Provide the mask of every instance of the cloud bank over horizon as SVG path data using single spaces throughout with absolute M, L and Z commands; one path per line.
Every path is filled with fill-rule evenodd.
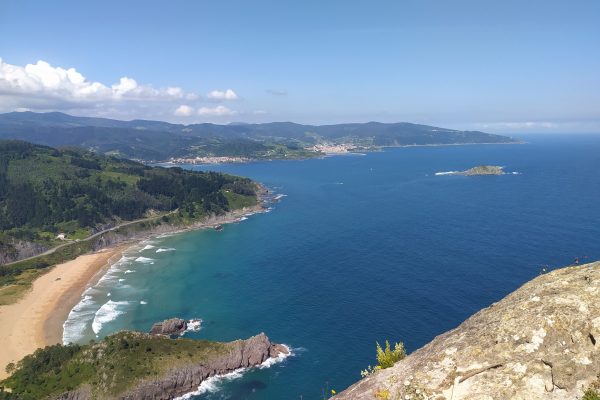
M 221 118 L 239 114 L 238 112 L 222 105 L 207 106 L 202 103 L 238 100 L 240 96 L 232 89 L 210 91 L 205 98 L 193 92 L 189 92 L 177 86 L 170 86 L 163 88 L 156 88 L 151 85 L 138 83 L 135 79 L 127 76 L 121 77 L 118 82 L 109 85 L 89 79 L 74 68 L 63 68 L 39 59 L 36 63 L 23 66 L 12 65 L 0 58 L 0 112 L 21 111 L 58 111 L 119 118 L 137 118 L 158 117 L 169 120 L 198 116 L 204 121 L 216 118 L 218 122 Z

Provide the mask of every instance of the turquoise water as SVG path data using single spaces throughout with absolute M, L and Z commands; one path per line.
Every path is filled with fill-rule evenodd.
M 324 390 L 343 389 L 360 378 L 360 370 L 374 362 L 375 341 L 403 340 L 409 350 L 414 350 L 539 274 L 543 266 L 555 267 L 571 263 L 577 256 L 583 261 L 600 259 L 600 136 L 582 136 L 530 136 L 526 145 L 514 145 L 398 148 L 360 156 L 342 156 L 316 160 L 267 162 L 201 167 L 252 177 L 285 196 L 269 213 L 251 216 L 246 221 L 225 226 L 224 231 L 198 231 L 152 240 L 129 252 L 104 280 L 89 291 L 68 322 L 66 333 L 70 339 L 84 341 L 95 336 L 92 324 L 100 337 L 123 328 L 148 330 L 153 322 L 170 317 L 203 318 L 203 329 L 188 336 L 227 341 L 265 331 L 273 340 L 291 345 L 295 355 L 269 368 L 249 371 L 237 378 L 215 383 L 217 390 L 194 397 L 200 399 L 320 399 Z M 481 164 L 504 165 L 511 175 L 485 177 L 435 176 L 436 172 L 460 170 Z M 156 253 L 157 249 L 175 249 Z

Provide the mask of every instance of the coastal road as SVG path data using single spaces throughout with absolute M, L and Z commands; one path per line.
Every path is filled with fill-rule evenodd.
M 140 219 L 126 222 L 116 225 L 115 226 L 98 232 L 85 238 L 78 241 L 71 241 L 61 244 L 50 249 L 40 254 L 1 265 L 7 266 L 21 262 L 36 259 L 36 258 L 52 254 L 58 250 L 64 247 L 77 243 L 86 242 L 91 240 L 108 232 L 113 231 L 126 226 L 142 222 L 151 221 L 176 213 L 179 210 L 177 209 L 164 214 Z

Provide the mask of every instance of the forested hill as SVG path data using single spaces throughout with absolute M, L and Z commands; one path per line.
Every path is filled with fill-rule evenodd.
M 256 184 L 248 179 L 219 173 L 186 171 L 179 168 L 150 167 L 133 161 L 101 155 L 78 149 L 56 149 L 20 141 L 0 140 L 0 253 L 16 252 L 15 244 L 32 243 L 48 248 L 62 241 L 57 235 L 65 234 L 67 240 L 83 239 L 97 231 L 120 222 L 134 220 L 150 216 L 164 216 L 165 220 L 175 218 L 193 220 L 211 214 L 221 214 L 234 208 L 256 204 Z
M 57 112 L 49 113 L 14 112 L 0 115 L 0 139 L 19 139 L 51 146 L 75 146 L 90 149 L 100 153 L 117 155 L 129 158 L 145 160 L 166 160 L 172 157 L 217 156 L 231 156 L 257 159 L 300 158 L 315 156 L 321 154 L 312 147 L 319 144 L 344 144 L 363 149 L 373 149 L 387 146 L 489 143 L 514 143 L 519 141 L 510 137 L 475 131 L 465 131 L 408 123 L 355 123 L 317 126 L 283 122 L 256 124 L 238 124 L 220 125 L 207 123 L 186 125 L 144 120 L 123 121 L 101 118 L 77 117 Z

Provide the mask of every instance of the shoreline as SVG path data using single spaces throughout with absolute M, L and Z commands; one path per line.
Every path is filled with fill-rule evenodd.
M 38 348 L 53 344 L 62 343 L 62 325 L 71 309 L 79 302 L 83 293 L 93 279 L 101 271 L 108 268 L 110 259 L 116 255 L 120 255 L 128 245 L 122 244 L 115 247 L 101 250 L 97 252 L 80 256 L 73 260 L 57 265 L 34 281 L 32 287 L 23 298 L 13 304 L 0 306 L 0 341 L 3 345 L 3 349 L 0 353 L 0 380 L 8 376 L 5 369 L 8 364 L 17 362 L 27 355 L 32 353 Z
M 264 190 L 259 195 L 259 202 L 256 206 L 235 210 L 220 216 L 214 216 L 185 227 L 178 228 L 165 232 L 146 232 L 134 237 L 54 266 L 34 281 L 30 290 L 15 303 L 0 306 L 0 341 L 3 345 L 3 350 L 0 354 L 0 381 L 8 376 L 5 369 L 10 362 L 15 363 L 39 348 L 63 342 L 63 326 L 70 312 L 80 301 L 85 290 L 100 280 L 113 264 L 121 258 L 123 253 L 145 240 L 165 234 L 178 234 L 194 230 L 214 228 L 219 225 L 240 222 L 243 217 L 269 211 L 267 204 L 271 201 Z
M 267 159 L 253 158 L 249 158 L 243 161 L 218 162 L 200 163 L 188 163 L 168 161 L 150 162 L 146 163 L 149 165 L 156 165 L 174 167 L 172 166 L 186 165 L 211 166 L 227 164 L 245 164 L 257 162 L 290 161 L 303 161 L 313 159 L 321 159 L 334 156 L 345 155 L 366 155 L 366 153 L 372 153 L 381 152 L 386 149 L 393 148 L 429 147 L 465 146 L 478 145 L 517 145 L 526 144 L 529 142 L 521 141 L 514 142 L 493 142 L 471 143 L 448 143 L 426 144 L 391 145 L 387 146 L 379 146 L 375 148 L 363 149 L 359 151 L 336 152 L 319 154 L 310 157 L 288 158 L 273 158 Z

